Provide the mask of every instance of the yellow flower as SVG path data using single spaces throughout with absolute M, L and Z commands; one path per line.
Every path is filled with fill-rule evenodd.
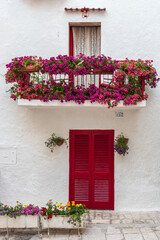
M 59 203 L 55 206 L 59 207 L 60 205 L 60 203 Z
M 75 206 L 75 201 L 72 201 L 72 206 Z
M 28 207 L 30 205 L 28 204 L 24 204 L 25 207 Z
M 68 209 L 69 210 L 71 210 L 70 206 Z
M 83 205 L 81 204 L 76 204 L 77 207 L 81 207 Z

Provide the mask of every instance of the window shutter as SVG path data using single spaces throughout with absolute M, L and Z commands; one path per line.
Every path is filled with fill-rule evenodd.
M 114 141 L 114 131 L 112 130 L 94 130 L 92 133 L 92 190 L 93 188 L 92 195 L 92 205 L 93 209 L 114 209 L 114 155 L 114 151 L 113 147 Z
M 84 204 L 91 209 L 114 209 L 114 146 L 114 130 L 70 130 L 70 173 L 69 182 L 69 200 Z
M 81 203 L 86 205 L 86 207 L 91 207 L 90 205 L 91 193 L 91 132 L 87 130 L 71 130 L 70 133 L 70 178 L 69 197 L 70 201 L 74 201 L 73 200 L 77 203 Z

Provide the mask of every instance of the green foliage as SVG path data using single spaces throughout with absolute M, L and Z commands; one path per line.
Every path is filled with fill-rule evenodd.
M 52 133 L 50 139 L 49 137 L 45 143 L 46 147 L 50 148 L 50 149 L 52 153 L 56 145 L 57 146 L 58 145 L 59 146 L 63 144 L 64 142 L 68 148 L 68 145 L 67 140 L 69 139 L 66 139 L 59 137 L 56 136 L 55 133 Z
M 128 139 L 124 137 L 123 133 L 122 133 L 118 135 L 115 140 L 114 145 L 114 150 L 119 154 L 125 156 L 125 154 L 128 154 L 129 147 L 128 146 Z

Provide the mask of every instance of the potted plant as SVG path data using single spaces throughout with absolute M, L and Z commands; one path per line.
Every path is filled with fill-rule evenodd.
M 34 206 L 33 204 L 28 204 L 24 205 L 17 201 L 17 205 L 13 207 L 14 206 L 9 206 L 0 202 L 0 228 L 37 228 L 39 225 L 39 215 L 41 214 L 40 209 L 38 206 Z
M 59 137 L 56 136 L 55 133 L 52 133 L 50 138 L 46 139 L 48 140 L 46 141 L 45 142 L 46 147 L 50 148 L 51 152 L 53 152 L 53 151 L 56 146 L 61 146 L 64 142 L 68 148 L 67 140 L 69 139 L 66 139 Z
M 114 150 L 119 154 L 125 156 L 125 154 L 128 154 L 129 147 L 128 146 L 128 138 L 125 138 L 123 134 L 124 133 L 122 133 L 118 135 L 115 140 L 114 145 Z
M 88 209 L 85 208 L 83 204 L 75 204 L 75 201 L 68 202 L 65 206 L 61 203 L 56 202 L 56 204 L 53 203 L 52 200 L 49 200 L 47 204 L 46 203 L 47 207 L 43 207 L 41 210 L 42 214 L 41 212 L 42 218 L 41 216 L 42 229 L 55 228 L 75 228 L 84 227 L 83 215 L 89 212 Z

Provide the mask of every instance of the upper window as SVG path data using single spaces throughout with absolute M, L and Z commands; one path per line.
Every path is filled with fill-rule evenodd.
M 77 55 L 80 53 L 82 53 L 88 56 L 92 56 L 93 55 L 97 56 L 101 54 L 101 27 L 99 26 L 71 26 L 70 29 L 70 55 L 76 56 Z

